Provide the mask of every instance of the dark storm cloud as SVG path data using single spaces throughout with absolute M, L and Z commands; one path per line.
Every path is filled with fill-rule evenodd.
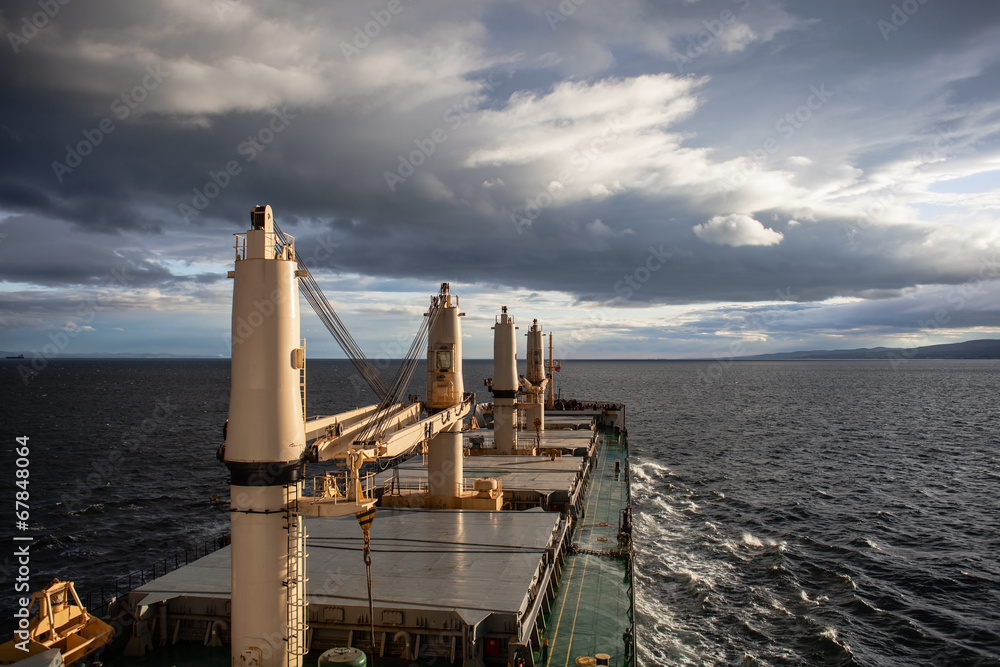
M 112 286 L 119 288 L 169 287 L 179 282 L 213 283 L 221 279 L 220 274 L 201 274 L 190 276 L 177 276 L 148 252 L 128 245 L 126 240 L 117 235 L 84 233 L 62 222 L 36 216 L 13 216 L 0 222 L 0 233 L 4 242 L 0 246 L 0 278 L 7 282 L 32 284 L 49 287 L 68 285 L 83 286 Z
M 0 108 L 0 211 L 5 211 L 2 272 L 4 280 L 46 286 L 98 284 L 118 263 L 133 266 L 134 286 L 179 291 L 216 283 L 229 233 L 243 231 L 249 206 L 267 202 L 313 266 L 390 280 L 451 280 L 566 293 L 583 305 L 604 301 L 614 307 L 773 300 L 780 292 L 803 304 L 847 295 L 878 304 L 916 285 L 964 285 L 997 248 L 988 235 L 992 208 L 926 194 L 933 180 L 981 172 L 995 151 L 1000 6 L 987 2 L 831 3 L 725 2 L 586 3 L 564 16 L 556 3 L 412 4 L 359 47 L 355 29 L 371 19 L 367 8 L 311 2 L 275 6 L 244 1 L 221 13 L 210 3 L 183 2 L 148 7 L 122 2 L 69 3 L 26 43 L 0 47 L 0 96 L 16 102 Z M 38 3 L 17 1 L 4 6 L 2 32 L 18 34 Z M 957 215 L 923 220 L 914 211 L 931 200 Z M 197 256 L 198 266 L 179 276 L 175 265 Z M 877 321 L 878 306 L 852 311 Z
M 966 266 L 956 263 L 949 267 L 912 265 L 908 254 L 926 242 L 926 230 L 905 226 L 858 229 L 854 220 L 831 220 L 788 227 L 786 219 L 775 225 L 786 232 L 781 245 L 753 250 L 700 243 L 691 230 L 698 218 L 692 216 L 640 225 L 628 206 L 614 200 L 603 205 L 572 208 L 556 219 L 540 219 L 531 230 L 518 235 L 515 225 L 490 226 L 487 221 L 456 217 L 449 233 L 427 231 L 447 223 L 439 219 L 422 221 L 417 211 L 411 212 L 412 228 L 394 228 L 388 236 L 364 223 L 349 228 L 333 227 L 328 237 L 346 251 L 332 255 L 340 268 L 363 273 L 380 264 L 384 275 L 474 282 L 483 278 L 528 290 L 540 286 L 577 295 L 582 300 L 680 304 L 723 300 L 744 301 L 771 300 L 777 292 L 789 293 L 794 301 L 822 300 L 835 296 L 874 295 L 878 289 L 892 293 L 908 286 L 935 282 L 962 283 L 990 254 L 966 255 Z M 303 249 L 322 242 L 320 236 L 301 238 Z M 626 224 L 634 228 L 630 234 L 614 233 Z M 603 221 L 599 230 L 588 224 L 596 219 Z M 461 233 L 463 225 L 476 233 Z

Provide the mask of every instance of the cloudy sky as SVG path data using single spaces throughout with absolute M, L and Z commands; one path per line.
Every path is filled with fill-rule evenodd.
M 525 328 L 535 316 L 563 345 L 560 357 L 705 357 L 805 349 L 927 344 L 1000 336 L 1000 3 L 966 0 L 795 2 L 791 0 L 330 1 L 174 0 L 146 3 L 105 0 L 11 0 L 0 11 L 0 350 L 29 352 L 57 342 L 61 354 L 160 352 L 182 355 L 227 355 L 234 233 L 245 231 L 252 204 L 269 203 L 356 338 L 370 355 L 389 354 L 415 331 L 430 295 L 446 280 L 462 298 L 467 356 L 489 356 L 492 320 L 503 304 Z M 303 320 L 311 356 L 341 356 L 335 344 L 311 312 Z

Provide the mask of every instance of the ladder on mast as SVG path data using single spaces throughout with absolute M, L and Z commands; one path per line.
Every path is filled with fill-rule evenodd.
M 304 519 L 299 512 L 298 503 L 300 481 L 285 486 L 285 514 L 287 533 L 287 575 L 285 580 L 287 605 L 287 646 L 289 667 L 302 667 L 302 657 L 308 653 L 308 646 L 306 641 L 308 626 L 308 602 L 306 597 L 305 528 Z

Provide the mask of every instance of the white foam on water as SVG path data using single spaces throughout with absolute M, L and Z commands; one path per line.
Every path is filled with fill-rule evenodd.
M 723 655 L 716 655 L 720 647 L 712 638 L 719 631 L 711 619 L 695 622 L 686 611 L 675 606 L 662 604 L 640 595 L 637 599 L 637 610 L 639 617 L 638 656 L 640 665 L 651 666 L 655 665 L 698 666 L 709 664 L 718 664 L 723 661 Z
M 670 468 L 666 466 L 653 461 L 646 461 L 631 467 L 634 478 L 641 481 L 652 481 L 666 476 L 670 474 Z
M 808 595 L 804 589 L 800 589 L 799 594 L 800 599 L 805 602 L 817 606 L 821 603 L 817 600 L 810 599 Z
M 772 598 L 770 601 L 772 608 L 776 610 L 781 612 L 787 616 L 792 617 L 795 615 L 790 611 L 776 598 Z
M 666 514 L 671 515 L 675 515 L 679 514 L 679 510 L 668 502 L 668 500 L 659 496 L 653 498 L 652 501 L 656 508 Z
M 835 628 L 829 627 L 823 630 L 820 634 L 820 638 L 830 641 L 844 651 L 849 656 L 853 657 L 853 653 L 847 643 L 840 640 L 837 630 Z
M 712 582 L 704 576 L 688 570 L 679 570 L 674 573 L 673 578 L 683 585 L 688 594 L 704 602 L 713 590 Z

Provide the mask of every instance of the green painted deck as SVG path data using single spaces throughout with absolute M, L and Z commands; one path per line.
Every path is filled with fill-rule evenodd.
M 627 647 L 622 635 L 632 626 L 632 584 L 630 560 L 585 553 L 581 550 L 606 551 L 619 548 L 618 533 L 622 510 L 630 504 L 630 494 L 627 437 L 609 433 L 602 435 L 591 473 L 583 510 L 574 537 L 574 544 L 581 552 L 569 554 L 565 562 L 558 592 L 546 621 L 544 636 L 548 641 L 548 655 L 536 654 L 536 663 L 549 667 L 567 667 L 576 664 L 577 657 L 602 653 L 610 656 L 610 665 L 622 667 L 635 664 L 630 639 Z M 620 473 L 615 473 L 615 460 L 620 461 Z

